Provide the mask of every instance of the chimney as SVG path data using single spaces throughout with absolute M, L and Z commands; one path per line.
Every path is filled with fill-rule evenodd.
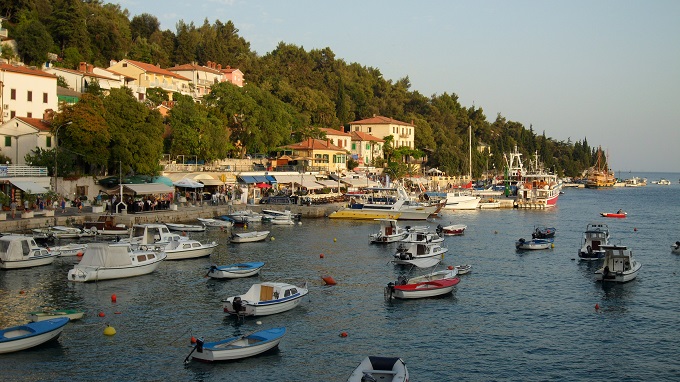
M 330 147 L 330 141 L 328 138 L 326 141 L 327 147 Z
M 43 112 L 43 116 L 42 120 L 46 122 L 51 123 L 53 119 L 54 113 L 55 112 L 51 109 L 47 109 Z
M 79 62 L 79 71 L 82 72 L 86 72 L 86 68 L 87 66 L 86 62 Z
M 118 61 L 111 59 L 109 65 L 111 66 L 115 66 L 113 65 L 117 64 Z
M 216 67 L 216 62 L 212 62 L 212 69 L 215 69 Z
M 206 63 L 206 67 L 210 68 L 211 66 L 211 61 L 207 61 Z
M 221 64 L 217 64 L 217 70 L 220 71 L 221 71 L 222 67 L 222 65 Z
M 93 71 L 94 65 L 92 64 L 88 64 L 87 67 L 87 72 L 89 73 L 93 73 Z

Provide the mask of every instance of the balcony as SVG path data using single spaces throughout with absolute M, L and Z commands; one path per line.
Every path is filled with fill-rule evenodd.
M 403 138 L 410 138 L 410 135 L 408 134 L 402 134 L 404 133 L 398 135 L 400 136 L 398 137 Z

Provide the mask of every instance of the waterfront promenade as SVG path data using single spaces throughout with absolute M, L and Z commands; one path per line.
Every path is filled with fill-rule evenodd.
M 322 205 L 281 205 L 259 204 L 252 205 L 240 203 L 216 205 L 211 205 L 206 202 L 201 205 L 179 205 L 177 210 L 166 210 L 148 211 L 137 213 L 116 213 L 115 224 L 124 224 L 129 227 L 135 224 L 162 222 L 174 223 L 181 222 L 195 222 L 197 218 L 214 218 L 240 210 L 249 209 L 259 213 L 264 209 L 278 210 L 282 211 L 288 209 L 295 213 L 300 213 L 303 218 L 322 218 L 342 207 L 344 203 L 334 203 Z M 45 216 L 45 211 L 34 211 L 34 217 L 26 218 L 22 216 L 22 211 L 17 211 L 15 218 L 11 218 L 11 212 L 6 211 L 6 220 L 0 220 L 0 232 L 4 233 L 11 232 L 22 232 L 37 228 L 56 226 L 80 226 L 86 221 L 96 221 L 98 217 L 107 213 L 92 213 L 92 207 L 83 207 L 82 213 L 75 207 L 67 207 L 63 214 L 60 209 L 51 210 L 55 216 Z

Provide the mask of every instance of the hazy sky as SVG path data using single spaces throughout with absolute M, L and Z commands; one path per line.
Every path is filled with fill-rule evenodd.
M 272 51 L 280 41 L 304 47 L 305 51 L 329 47 L 338 58 L 379 69 L 386 79 L 394 81 L 408 76 L 413 90 L 425 95 L 455 93 L 463 106 L 480 106 L 491 123 L 500 114 L 559 141 L 587 139 L 590 146 L 601 146 L 608 151 L 610 163 L 615 171 L 655 171 L 680 172 L 680 0 L 515 1 L 497 0 L 378 1 L 268 0 L 220 0 L 186 1 L 125 0 L 117 2 L 133 16 L 143 13 L 155 14 L 163 28 L 176 32 L 176 22 L 180 20 L 200 26 L 206 18 L 209 23 L 231 20 L 259 56 Z

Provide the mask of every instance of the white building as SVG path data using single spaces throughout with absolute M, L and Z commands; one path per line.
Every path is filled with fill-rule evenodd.
M 16 117 L 0 125 L 0 152 L 4 155 L 10 158 L 12 164 L 19 165 L 26 165 L 25 156 L 33 150 L 40 148 L 44 150 L 51 150 L 54 146 L 54 140 L 51 132 L 51 128 L 50 124 L 43 120 L 38 118 Z
M 45 68 L 44 71 L 61 77 L 66 81 L 70 89 L 80 93 L 86 92 L 90 84 L 97 82 L 102 91 L 106 92 L 113 88 L 120 88 L 125 86 L 124 75 L 114 73 L 102 68 L 98 68 L 84 62 L 80 62 L 77 70 L 68 69 L 54 66 Z
M 372 118 L 356 121 L 350 123 L 350 132 L 363 132 L 384 140 L 388 136 L 393 135 L 393 141 L 392 145 L 394 148 L 407 147 L 414 149 L 415 124 L 403 122 L 386 117 L 374 115 Z
M 0 123 L 5 122 L 15 117 L 42 118 L 46 111 L 54 111 L 58 109 L 57 90 L 57 79 L 55 75 L 37 69 L 11 64 L 0 63 L 0 104 L 2 108 Z

